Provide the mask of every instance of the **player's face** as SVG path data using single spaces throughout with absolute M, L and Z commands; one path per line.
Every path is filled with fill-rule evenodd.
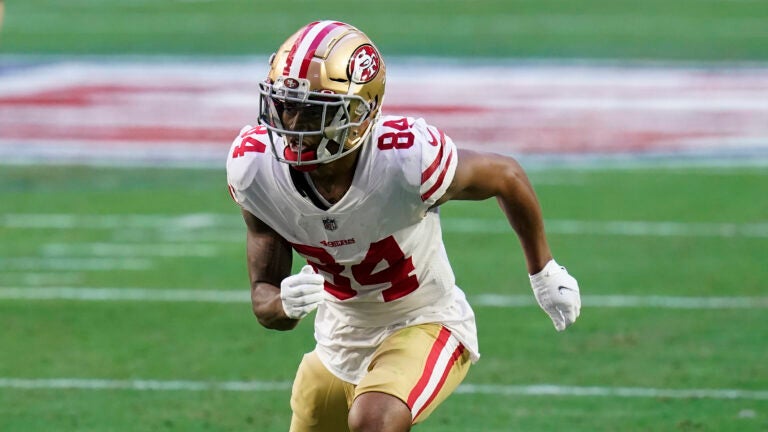
M 286 130 L 298 132 L 309 131 L 319 131 L 323 122 L 324 107 L 322 105 L 287 102 L 282 105 L 281 121 Z M 304 135 L 303 140 L 304 149 L 313 148 L 319 144 L 322 138 L 322 135 Z M 290 146 L 295 150 L 298 148 L 300 139 L 299 135 L 287 135 L 286 138 Z M 326 112 L 325 124 L 329 124 L 332 119 Z

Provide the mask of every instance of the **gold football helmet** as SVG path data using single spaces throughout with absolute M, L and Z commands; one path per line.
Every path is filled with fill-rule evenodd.
M 372 127 L 379 115 L 385 88 L 385 65 L 376 47 L 364 33 L 349 24 L 333 21 L 317 21 L 307 25 L 288 38 L 271 58 L 268 77 L 260 86 L 260 110 L 259 123 L 267 128 L 273 152 L 278 160 L 305 172 L 349 154 L 368 139 Z M 303 122 L 285 120 L 291 116 L 303 116 Z

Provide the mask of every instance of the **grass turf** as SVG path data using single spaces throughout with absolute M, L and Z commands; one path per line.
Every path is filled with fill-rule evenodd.
M 0 286 L 61 286 L 58 277 L 83 287 L 234 289 L 247 291 L 241 225 L 236 207 L 227 196 L 221 171 L 63 167 L 5 167 L 0 174 L 4 203 L 0 233 Z M 52 378 L 187 380 L 209 382 L 232 381 L 290 381 L 301 354 L 313 346 L 310 322 L 289 333 L 270 332 L 257 325 L 247 302 L 231 304 L 155 302 L 118 302 L 38 301 L 1 299 L 0 377 L 37 379 Z M 763 391 L 768 387 L 763 309 L 725 310 L 590 307 L 586 302 L 579 323 L 564 334 L 555 333 L 547 317 L 535 306 L 515 308 L 476 307 L 483 358 L 470 372 L 467 384 L 632 387 L 668 389 L 733 389 Z M 768 272 L 761 264 L 766 237 L 619 236 L 583 234 L 550 234 L 556 257 L 573 271 L 586 295 L 761 296 Z M 532 171 L 531 175 L 548 219 L 664 221 L 695 223 L 764 223 L 765 203 L 761 198 L 766 174 L 760 170 L 735 168 L 731 170 Z M 0 429 L 7 430 L 285 430 L 289 416 L 287 390 L 257 392 L 24 389 L 0 389 Z M 568 427 L 574 431 L 651 430 L 757 431 L 766 429 L 767 400 L 735 400 L 497 395 L 454 394 L 419 431 L 512 430 L 541 431 Z M 447 231 L 444 238 L 460 284 L 468 294 L 529 294 L 521 252 L 513 234 Z M 16 268 L 19 258 L 47 260 L 50 243 L 74 246 L 100 242 L 115 245 L 210 245 L 217 251 L 209 257 L 146 256 L 151 265 L 145 270 L 53 270 Z M 20 228 L 8 223 L 21 214 L 79 215 L 86 221 L 141 215 L 154 217 L 146 227 Z M 498 224 L 501 213 L 493 201 L 448 203 L 441 213 L 446 220 L 468 218 Z M 176 217 L 193 214 L 219 214 L 214 225 L 169 232 Z M 85 260 L 98 258 L 84 250 L 74 254 Z
M 307 23 L 319 19 L 338 19 L 358 26 L 377 42 L 385 56 L 399 55 L 552 58 L 712 60 L 765 60 L 768 56 L 768 3 L 760 0 L 724 1 L 702 0 L 683 0 L 672 2 L 661 0 L 630 1 L 498 0 L 479 1 L 435 0 L 371 2 L 286 0 L 277 5 L 245 0 L 192 1 L 74 1 L 29 0 L 7 3 L 5 28 L 0 40 L 0 52 L 12 53 L 145 54 L 185 54 L 236 55 L 269 54 L 292 32 Z

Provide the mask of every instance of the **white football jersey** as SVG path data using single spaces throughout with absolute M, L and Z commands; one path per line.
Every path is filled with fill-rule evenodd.
M 325 278 L 326 300 L 319 306 L 315 320 L 316 352 L 328 369 L 340 378 L 356 384 L 364 375 L 372 354 L 385 337 L 402 327 L 429 322 L 441 322 L 458 337 L 476 360 L 479 356 L 474 314 L 463 293 L 458 287 L 443 244 L 438 210 L 429 208 L 445 193 L 453 178 L 457 163 L 457 149 L 448 136 L 419 118 L 387 116 L 380 119 L 374 127 L 369 141 L 363 144 L 351 187 L 339 201 L 325 209 L 319 207 L 297 189 L 287 165 L 275 160 L 264 127 L 245 128 L 232 145 L 227 162 L 228 183 L 234 199 L 244 208 L 276 231 Z

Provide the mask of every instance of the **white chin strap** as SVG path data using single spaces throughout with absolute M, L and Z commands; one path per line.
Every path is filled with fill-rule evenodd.
M 316 152 L 318 163 L 326 163 L 340 158 L 344 151 L 344 144 L 338 141 L 346 141 L 347 129 L 340 130 L 334 125 L 338 124 L 344 113 L 346 108 L 344 107 L 339 107 L 330 124 L 328 127 L 324 128 L 323 138 L 317 148 Z M 340 147 L 335 154 L 330 152 L 327 147 L 331 140 L 335 141 Z
M 331 152 L 327 148 L 328 143 L 331 141 L 329 138 L 323 137 L 323 138 L 317 148 L 316 153 L 317 160 L 323 160 L 332 157 Z M 319 163 L 324 163 L 323 161 Z

